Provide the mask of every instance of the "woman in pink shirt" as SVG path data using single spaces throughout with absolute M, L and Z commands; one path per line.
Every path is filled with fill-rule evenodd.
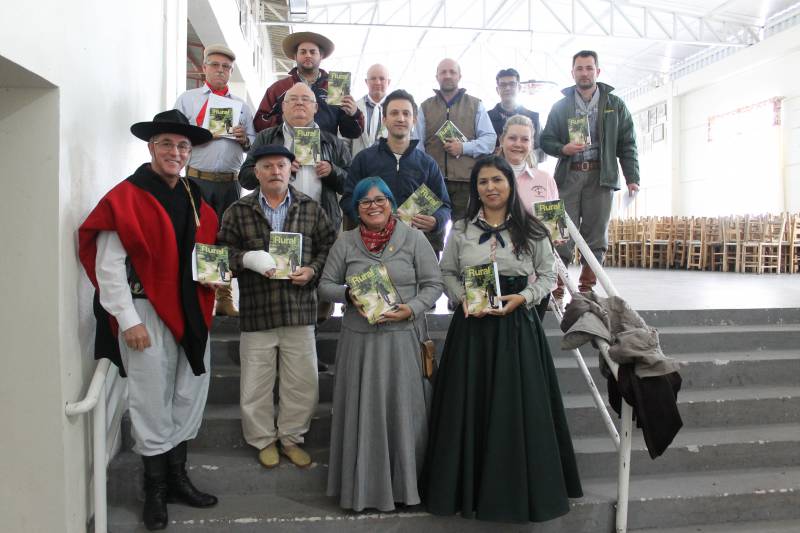
M 533 124 L 528 117 L 521 115 L 514 115 L 506 121 L 500 140 L 499 155 L 507 160 L 514 170 L 517 183 L 517 191 L 525 207 L 529 212 L 533 213 L 533 203 L 559 199 L 557 187 L 553 177 L 547 173 L 536 168 L 535 161 L 532 156 L 533 144 Z
M 516 190 L 525 208 L 534 216 L 533 203 L 559 199 L 558 189 L 553 177 L 549 174 L 536 168 L 534 159 L 532 155 L 533 145 L 533 125 L 531 120 L 523 115 L 514 115 L 506 121 L 500 139 L 500 144 L 497 154 L 508 162 L 514 171 L 516 179 Z M 536 307 L 540 321 L 544 320 L 550 297 L 548 294 Z

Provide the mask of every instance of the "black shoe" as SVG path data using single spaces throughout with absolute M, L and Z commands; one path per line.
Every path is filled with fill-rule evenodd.
M 167 503 L 180 503 L 197 508 L 204 508 L 211 507 L 217 504 L 218 500 L 216 496 L 199 491 L 192 483 L 188 476 L 185 468 L 187 448 L 185 441 L 166 453 L 168 470 L 167 481 Z
M 167 506 L 167 466 L 165 453 L 154 456 L 142 456 L 145 471 L 144 476 L 145 500 L 142 517 L 146 528 L 151 531 L 165 529 L 168 523 Z

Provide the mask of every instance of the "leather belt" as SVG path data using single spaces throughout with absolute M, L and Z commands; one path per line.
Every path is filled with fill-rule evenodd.
M 602 167 L 599 161 L 583 161 L 581 162 L 574 162 L 570 164 L 570 169 L 574 171 L 579 171 L 586 172 L 592 170 L 598 170 Z
M 227 182 L 235 180 L 237 177 L 237 172 L 214 172 L 202 171 L 191 167 L 187 167 L 187 176 L 210 181 L 223 182 Z

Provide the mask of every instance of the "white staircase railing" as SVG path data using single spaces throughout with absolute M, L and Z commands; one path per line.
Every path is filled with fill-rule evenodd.
M 107 533 L 107 506 L 106 483 L 107 461 L 106 428 L 106 381 L 111 363 L 109 359 L 101 359 L 97 365 L 84 399 L 77 402 L 67 403 L 65 407 L 65 416 L 72 417 L 92 411 L 93 455 L 93 463 L 94 529 L 95 533 Z M 112 385 L 117 373 L 113 371 L 108 386 Z
M 633 408 L 625 401 L 621 401 L 621 431 L 618 433 L 602 397 L 599 392 L 579 350 L 571 350 L 590 390 L 594 402 L 600 413 L 607 430 L 618 452 L 618 481 L 615 532 L 627 533 L 627 516 L 629 496 L 630 464 Z M 596 276 L 598 281 L 609 296 L 620 296 L 572 221 L 565 215 L 566 224 L 570 235 L 575 242 L 583 257 Z M 567 269 L 556 253 L 556 262 L 559 276 L 571 295 L 578 294 L 578 289 L 569 275 Z M 596 342 L 601 355 L 611 370 L 615 379 L 618 379 L 619 365 L 610 358 L 608 351 L 609 345 L 599 338 Z M 560 322 L 563 317 L 561 309 L 555 303 L 551 306 Z

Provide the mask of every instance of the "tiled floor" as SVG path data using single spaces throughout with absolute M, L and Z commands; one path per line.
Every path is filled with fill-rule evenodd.
M 751 274 L 670 270 L 659 270 L 616 268 L 608 268 L 606 272 L 620 295 L 638 310 L 716 309 L 759 308 L 800 308 L 800 274 Z M 580 270 L 576 268 L 570 268 L 570 276 L 576 280 Z

